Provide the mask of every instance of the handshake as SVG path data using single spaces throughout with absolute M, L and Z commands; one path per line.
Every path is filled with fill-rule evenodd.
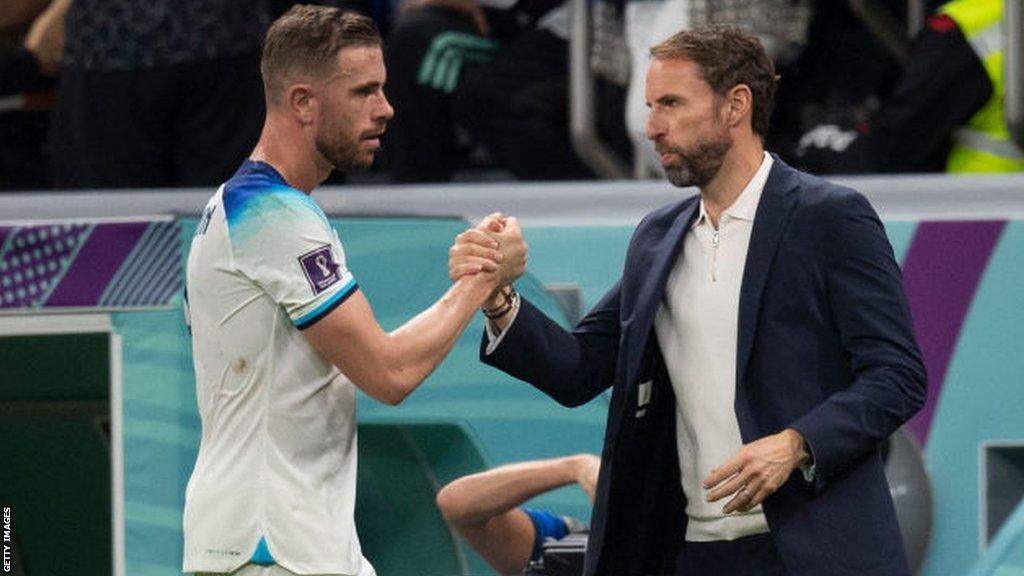
M 517 218 L 511 217 L 507 218 L 498 212 L 485 217 L 475 228 L 469 229 L 457 236 L 449 251 L 449 276 L 453 283 L 465 277 L 472 277 L 471 281 L 490 283 L 493 288 L 483 305 L 485 312 L 502 309 L 510 305 L 512 296 L 511 284 L 526 271 L 528 247 L 523 238 Z

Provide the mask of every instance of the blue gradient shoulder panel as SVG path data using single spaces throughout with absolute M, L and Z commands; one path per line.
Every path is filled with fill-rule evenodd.
M 313 216 L 327 226 L 328 224 L 326 217 L 320 208 L 307 194 L 288 185 L 276 170 L 266 163 L 246 160 L 232 178 L 225 183 L 223 193 L 223 202 L 228 226 L 233 236 L 248 223 L 261 222 L 272 223 L 278 219 L 289 219 Z

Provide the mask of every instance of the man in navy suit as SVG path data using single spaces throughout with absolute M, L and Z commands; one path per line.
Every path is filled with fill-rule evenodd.
M 529 383 L 568 407 L 583 404 L 611 386 L 612 391 L 585 574 L 615 576 L 656 574 L 705 575 L 908 575 L 905 553 L 884 474 L 879 444 L 920 409 L 926 394 L 925 371 L 915 339 L 898 266 L 879 218 L 862 195 L 794 170 L 762 149 L 778 77 L 758 41 L 736 29 L 715 27 L 681 32 L 653 48 L 647 77 L 648 131 L 669 180 L 678 187 L 697 186 L 701 194 L 652 212 L 639 224 L 630 243 L 622 278 L 570 333 L 549 319 L 508 286 L 495 292 L 483 308 L 489 319 L 481 353 L 483 361 Z M 450 274 L 474 273 L 496 256 L 482 244 L 490 234 L 498 237 L 503 248 L 523 240 L 516 221 L 490 217 L 480 228 L 460 235 L 451 251 Z

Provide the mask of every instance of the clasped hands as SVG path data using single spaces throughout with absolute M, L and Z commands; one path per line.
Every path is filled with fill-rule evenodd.
M 528 246 L 524 240 L 518 220 L 513 217 L 506 217 L 498 212 L 485 217 L 477 226 L 458 235 L 449 251 L 449 277 L 454 282 L 465 276 L 484 273 L 493 274 L 496 288 L 484 303 L 485 308 L 492 307 L 502 299 L 501 291 L 524 273 L 527 265 Z

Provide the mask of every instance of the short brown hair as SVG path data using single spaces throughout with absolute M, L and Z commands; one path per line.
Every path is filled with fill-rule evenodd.
M 742 84 L 748 86 L 752 94 L 752 130 L 763 138 L 767 133 L 774 104 L 774 96 L 779 80 L 772 62 L 758 39 L 734 26 L 707 26 L 682 31 L 651 48 L 650 55 L 655 59 L 685 58 L 697 64 L 704 79 L 717 95 L 724 95 L 735 86 Z
M 382 46 L 382 38 L 373 20 L 360 14 L 331 7 L 308 5 L 295 5 L 273 23 L 267 32 L 263 45 L 261 71 L 268 100 L 274 101 L 286 85 L 297 77 L 314 77 L 327 74 L 341 49 L 357 46 Z

